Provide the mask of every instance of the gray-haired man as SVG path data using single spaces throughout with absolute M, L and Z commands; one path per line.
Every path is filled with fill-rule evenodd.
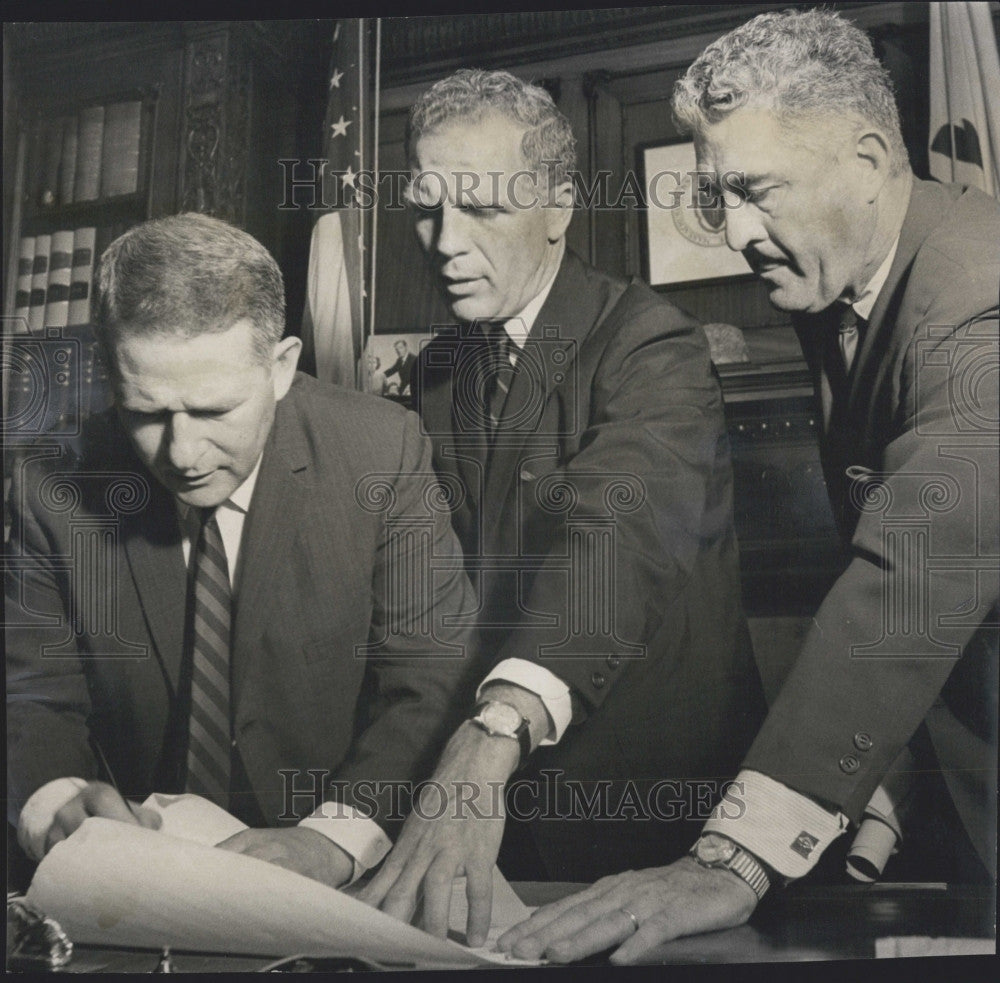
M 877 787 L 909 741 L 921 770 L 946 784 L 957 810 L 941 848 L 967 854 L 982 875 L 994 876 L 997 670 L 997 326 L 999 205 L 975 189 L 916 181 L 909 168 L 891 88 L 865 34 L 836 14 L 816 11 L 761 15 L 708 47 L 675 87 L 674 114 L 694 135 L 700 169 L 714 173 L 727 205 L 727 239 L 768 285 L 774 306 L 792 312 L 822 405 L 821 453 L 832 504 L 849 550 L 849 564 L 821 605 L 800 655 L 738 774 L 745 807 L 740 816 L 713 815 L 689 857 L 667 867 L 621 874 L 539 912 L 500 941 L 518 955 L 570 960 L 619 944 L 613 962 L 636 962 L 655 944 L 677 936 L 735 925 L 748 918 L 771 881 L 803 877 L 830 843 L 861 816 Z
M 480 599 L 481 707 L 453 734 L 434 775 L 453 799 L 440 819 L 411 818 L 382 869 L 361 896 L 402 917 L 410 917 L 422 893 L 425 926 L 444 934 L 453 874 L 467 874 L 470 941 L 482 941 L 489 926 L 491 872 L 503 836 L 500 868 L 518 879 L 587 880 L 626 867 L 679 857 L 701 825 L 699 803 L 726 783 L 762 717 L 763 701 L 741 605 L 736 544 L 732 521 L 732 481 L 721 394 L 704 334 L 694 321 L 643 284 L 605 275 L 569 252 L 564 239 L 573 211 L 574 138 L 568 122 L 545 91 L 505 72 L 462 71 L 437 83 L 414 105 L 408 133 L 414 225 L 456 322 L 424 348 L 413 376 L 416 404 L 433 443 L 435 466 L 455 493 L 453 516 Z M 507 784 L 507 804 L 495 793 Z

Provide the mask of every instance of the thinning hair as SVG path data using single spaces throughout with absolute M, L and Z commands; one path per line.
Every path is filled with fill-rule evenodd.
M 175 334 L 182 337 L 224 332 L 244 318 L 252 322 L 254 352 L 263 363 L 268 361 L 285 328 L 285 301 L 282 274 L 271 254 L 251 235 L 218 219 L 196 213 L 188 213 L 145 222 L 116 239 L 102 255 L 97 279 L 95 327 L 107 355 L 113 360 L 114 344 L 123 337 Z
M 675 121 L 683 132 L 699 134 L 737 109 L 751 104 L 770 108 L 782 122 L 827 121 L 832 117 L 875 125 L 889 140 L 891 173 L 898 174 L 909 168 L 908 156 L 902 137 L 898 112 L 889 75 L 877 59 L 868 35 L 837 13 L 821 10 L 762 13 L 709 45 L 673 87 L 672 107 Z
M 576 165 L 575 141 L 569 121 L 557 107 L 549 93 L 539 86 L 525 82 L 508 72 L 473 69 L 462 69 L 436 83 L 420 97 L 412 108 L 406 131 L 407 158 L 413 166 L 416 143 L 422 135 L 444 125 L 460 120 L 477 121 L 495 112 L 526 127 L 520 148 L 526 164 L 538 173 L 547 169 L 550 187 L 567 182 Z

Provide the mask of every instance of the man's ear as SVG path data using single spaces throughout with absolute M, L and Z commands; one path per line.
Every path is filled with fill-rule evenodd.
M 545 211 L 548 238 L 550 242 L 556 242 L 564 236 L 573 215 L 575 202 L 573 184 L 568 180 L 553 187 L 543 206 Z
M 855 152 L 865 197 L 869 203 L 875 201 L 889 177 L 891 161 L 891 152 L 888 140 L 881 131 L 874 129 L 865 129 L 857 138 Z
M 298 337 L 290 336 L 275 344 L 272 366 L 272 377 L 275 401 L 279 401 L 286 395 L 290 388 L 294 378 L 302 348 L 302 342 Z

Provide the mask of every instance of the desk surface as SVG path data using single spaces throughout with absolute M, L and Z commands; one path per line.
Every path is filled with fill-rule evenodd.
M 767 899 L 748 924 L 739 928 L 682 939 L 658 947 L 646 961 L 659 964 L 783 962 L 805 960 L 875 958 L 877 939 L 919 936 L 923 937 L 995 940 L 996 893 L 990 887 L 971 887 L 885 884 L 872 886 L 794 886 Z M 69 972 L 152 972 L 157 965 L 159 953 L 77 946 Z M 272 960 L 173 952 L 172 957 L 175 972 L 244 972 L 258 970 Z M 557 900 L 581 886 L 562 883 L 523 883 L 513 885 L 526 904 L 533 906 Z

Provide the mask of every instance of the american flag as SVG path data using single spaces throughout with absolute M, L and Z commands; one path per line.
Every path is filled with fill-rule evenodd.
M 929 159 L 931 175 L 941 181 L 975 185 L 995 197 L 1000 197 L 1000 62 L 989 4 L 984 2 L 968 3 L 932 3 L 930 7 L 930 128 Z
M 323 202 L 332 207 L 320 214 L 313 226 L 302 332 L 306 361 L 313 363 L 318 379 L 356 388 L 356 368 L 363 345 L 365 286 L 365 213 L 357 204 L 358 175 L 366 168 L 366 144 L 369 140 L 368 121 L 372 119 L 365 62 L 367 27 L 364 19 L 348 18 L 336 22 L 328 86 L 329 94 L 324 129 Z

